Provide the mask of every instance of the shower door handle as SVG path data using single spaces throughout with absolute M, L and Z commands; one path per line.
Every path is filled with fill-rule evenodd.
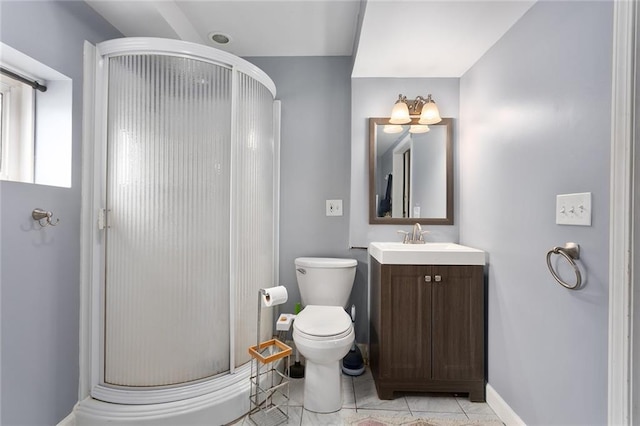
M 98 217 L 97 222 L 98 228 L 99 230 L 103 230 L 107 228 L 111 228 L 108 220 L 108 213 L 111 211 L 106 209 L 102 208 L 98 210 Z
M 97 221 L 98 229 L 100 230 L 104 230 L 106 226 L 106 213 L 104 208 L 102 208 L 98 210 L 98 217 Z

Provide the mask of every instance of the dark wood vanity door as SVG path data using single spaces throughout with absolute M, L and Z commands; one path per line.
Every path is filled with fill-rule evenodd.
M 371 257 L 371 293 L 370 364 L 379 398 L 392 399 L 397 391 L 467 392 L 471 401 L 485 401 L 484 348 L 485 319 L 484 304 L 484 273 L 482 265 L 382 265 Z
M 484 378 L 484 313 L 483 270 L 482 266 L 438 266 L 433 268 L 433 289 L 432 336 L 433 342 L 432 365 L 433 380 L 475 380 Z
M 431 379 L 431 327 L 432 283 L 425 280 L 426 270 L 425 266 L 407 265 L 386 265 L 383 269 L 381 303 L 382 340 L 384 344 L 381 348 L 380 376 L 397 380 Z

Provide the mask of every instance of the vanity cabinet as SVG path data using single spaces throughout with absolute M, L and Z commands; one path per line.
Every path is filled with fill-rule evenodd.
M 483 265 L 414 265 L 382 264 L 370 256 L 371 292 L 370 363 L 379 399 L 392 399 L 394 391 L 467 392 L 471 401 L 485 401 L 485 395 L 485 307 Z

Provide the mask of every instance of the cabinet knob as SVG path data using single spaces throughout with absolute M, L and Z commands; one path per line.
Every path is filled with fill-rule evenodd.
M 429 275 L 425 275 L 424 279 L 426 283 L 427 282 L 431 282 L 432 281 L 432 277 Z
M 439 275 L 435 275 L 435 280 L 436 282 L 440 282 L 442 281 L 442 277 Z

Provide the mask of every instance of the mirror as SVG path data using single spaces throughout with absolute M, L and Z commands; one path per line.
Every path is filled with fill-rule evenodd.
M 429 126 L 429 131 L 425 133 L 410 133 L 410 125 L 418 125 L 418 118 L 413 118 L 410 124 L 396 126 L 397 133 L 387 133 L 383 131 L 389 122 L 389 118 L 369 118 L 369 224 L 430 224 L 453 225 L 453 191 L 452 118 L 443 118 L 441 122 Z

